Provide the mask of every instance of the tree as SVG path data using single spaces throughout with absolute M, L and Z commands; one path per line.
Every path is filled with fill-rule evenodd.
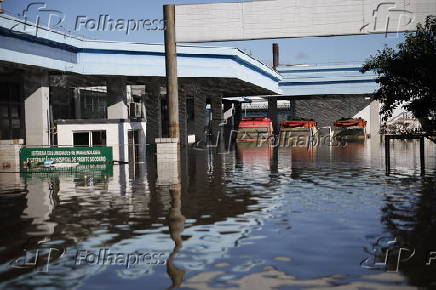
M 411 112 L 421 123 L 424 130 L 434 130 L 436 119 L 436 18 L 432 17 L 428 17 L 424 26 L 422 24 L 418 24 L 416 32 L 406 34 L 405 41 L 398 45 L 398 49 L 386 48 L 378 52 L 376 56 L 371 56 L 362 67 L 361 72 L 374 71 L 378 76 L 376 82 L 380 84 L 380 88 L 374 93 L 374 99 L 379 100 L 382 104 L 381 111 L 384 120 L 392 116 L 393 110 L 401 105 L 407 110 Z

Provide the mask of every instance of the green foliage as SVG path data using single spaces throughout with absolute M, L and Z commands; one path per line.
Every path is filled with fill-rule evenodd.
M 436 18 L 428 17 L 424 26 L 419 24 L 416 32 L 407 34 L 404 42 L 398 45 L 398 49 L 386 48 L 381 51 L 375 56 L 371 56 L 364 65 L 361 72 L 374 71 L 378 76 L 377 81 L 380 85 L 380 89 L 374 94 L 374 99 L 381 101 L 382 105 L 381 111 L 385 114 L 384 119 L 391 117 L 394 109 L 400 105 L 404 105 L 404 108 L 412 113 L 417 119 L 432 119 L 436 118 Z

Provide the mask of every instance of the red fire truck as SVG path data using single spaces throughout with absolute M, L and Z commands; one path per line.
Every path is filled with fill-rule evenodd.
M 339 138 L 350 139 L 350 140 L 355 139 L 360 139 L 365 138 L 366 134 L 366 129 L 367 123 L 364 119 L 360 118 L 343 118 L 334 122 L 334 135 Z
M 273 134 L 272 122 L 270 118 L 260 117 L 245 117 L 240 121 L 238 131 L 237 138 L 237 142 L 257 142 L 261 140 L 265 140 L 271 137 Z
M 300 128 L 305 129 L 316 128 L 318 123 L 312 120 L 295 120 L 293 121 L 285 121 L 281 122 L 281 127 L 280 125 L 281 130 L 293 129 Z
M 352 129 L 357 128 L 361 129 L 366 128 L 366 126 L 367 122 L 364 119 L 360 118 L 353 119 L 353 118 L 344 118 L 334 122 L 334 127 L 337 128 L 343 128 Z

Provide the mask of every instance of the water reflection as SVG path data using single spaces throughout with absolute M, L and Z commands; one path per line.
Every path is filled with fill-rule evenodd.
M 376 285 L 428 285 L 434 282 L 434 267 L 425 267 L 425 255 L 435 242 L 435 202 L 434 198 L 435 146 L 426 143 L 428 174 L 424 179 L 419 176 L 419 162 L 414 162 L 417 148 L 413 143 L 393 144 L 393 176 L 384 176 L 381 146 L 367 141 L 340 147 L 328 146 L 287 148 L 239 144 L 227 151 L 209 150 L 183 151 L 176 175 L 158 161 L 154 152 L 147 152 L 146 162 L 119 166 L 103 170 L 15 175 L 13 195 L 10 186 L 1 187 L 0 203 L 1 231 L 8 234 L 0 236 L 0 278 L 4 287 L 96 287 L 115 288 L 150 284 L 156 288 L 179 287 L 195 287 L 195 277 L 208 277 L 201 285 L 213 288 L 243 283 L 273 275 L 284 279 L 267 280 L 271 288 L 286 285 L 298 287 L 309 286 L 356 285 L 375 272 L 361 268 L 359 262 L 368 254 L 363 248 L 371 250 L 373 242 L 382 236 L 397 237 L 399 242 L 420 250 L 415 260 L 403 264 L 399 275 L 382 282 L 371 276 Z M 114 265 L 76 265 L 74 253 L 79 247 L 95 251 L 106 247 L 116 252 L 162 252 L 167 255 L 166 266 L 153 265 L 139 266 L 128 269 Z M 54 256 L 48 273 L 35 272 L 33 268 L 13 269 L 9 263 L 25 256 L 23 249 L 34 250 L 52 247 L 66 250 L 66 256 Z
M 409 278 L 412 285 L 421 286 L 427 286 L 436 283 L 435 278 L 436 262 L 430 258 L 435 250 L 436 238 L 436 198 L 434 193 L 436 192 L 436 185 L 434 177 L 428 177 L 423 179 L 413 178 L 401 178 L 401 180 L 394 180 L 390 185 L 392 188 L 390 193 L 386 195 L 385 205 L 382 209 L 382 216 L 381 220 L 392 237 L 396 238 L 397 244 L 414 252 L 414 254 L 404 252 L 400 266 L 401 271 Z M 397 262 L 392 258 L 388 260 L 390 269 L 397 267 Z M 410 260 L 403 261 L 410 256 Z
M 180 287 L 183 280 L 185 274 L 184 270 L 176 267 L 174 260 L 176 255 L 181 248 L 183 244 L 182 237 L 182 233 L 184 229 L 185 223 L 185 218 L 181 212 L 181 184 L 177 184 L 170 187 L 171 203 L 171 207 L 169 212 L 168 221 L 170 234 L 171 238 L 174 242 L 175 246 L 169 257 L 167 261 L 167 271 L 172 281 L 172 287 Z

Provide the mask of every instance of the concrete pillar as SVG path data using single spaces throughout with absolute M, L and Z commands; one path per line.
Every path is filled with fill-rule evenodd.
M 380 123 L 380 102 L 377 100 L 372 100 L 370 104 L 370 131 L 370 138 L 375 138 L 379 137 Z
M 73 98 L 74 104 L 74 110 L 75 118 L 77 119 L 81 119 L 81 106 L 80 93 L 80 89 L 78 88 L 74 88 Z
M 158 174 L 157 184 L 162 186 L 167 185 L 172 185 L 180 183 L 180 152 L 178 144 L 178 140 L 175 138 L 156 138 L 157 166 L 157 176 Z
M 232 137 L 231 132 L 233 128 L 234 124 L 233 109 L 233 103 L 224 100 L 223 105 L 223 118 L 222 122 L 224 123 L 220 129 L 221 129 L 223 140 L 225 144 L 221 144 L 226 146 L 228 145 L 230 140 L 228 139 Z M 230 115 L 225 115 L 226 111 L 227 113 L 228 111 L 232 112 L 232 117 L 225 119 Z
M 231 110 L 233 106 L 234 105 L 230 102 L 223 102 L 223 114 L 229 110 Z M 232 125 L 232 119 L 234 118 L 229 118 L 227 121 L 225 126 L 227 127 L 231 127 Z M 223 120 L 224 122 L 226 121 L 224 120 Z
M 273 129 L 274 134 L 278 134 L 279 129 L 278 126 L 277 107 L 277 99 L 275 98 L 268 98 L 268 119 L 269 117 L 272 121 Z
M 222 97 L 218 95 L 214 96 L 210 96 L 210 101 L 212 116 L 211 125 L 212 137 L 213 139 L 211 140 L 214 145 L 217 141 L 218 136 L 221 131 L 220 124 L 221 124 L 223 120 L 222 103 Z
M 26 145 L 49 145 L 49 80 L 48 73 L 42 71 L 36 72 L 26 72 L 23 77 L 24 86 L 25 110 L 26 140 Z
M 161 96 L 160 98 L 161 87 L 160 83 L 156 81 L 146 86 L 146 92 L 144 100 L 145 107 L 146 125 L 146 144 L 155 144 L 155 138 L 162 138 L 162 127 L 161 104 Z
M 206 103 L 206 99 L 205 95 L 200 94 L 196 94 L 194 98 L 194 116 L 195 138 L 196 142 L 201 141 L 199 140 L 205 141 L 206 136 L 204 130 L 205 132 L 205 128 L 207 125 L 207 118 Z
M 296 100 L 291 98 L 289 98 L 289 113 L 287 117 L 287 120 L 292 120 L 296 118 Z
M 127 96 L 127 92 L 126 81 L 124 77 L 119 77 L 108 80 L 107 91 L 108 96 L 107 101 L 107 119 L 129 119 L 128 111 Z
M 235 103 L 234 112 L 234 128 L 232 129 L 238 129 L 239 124 L 242 118 L 242 103 Z

